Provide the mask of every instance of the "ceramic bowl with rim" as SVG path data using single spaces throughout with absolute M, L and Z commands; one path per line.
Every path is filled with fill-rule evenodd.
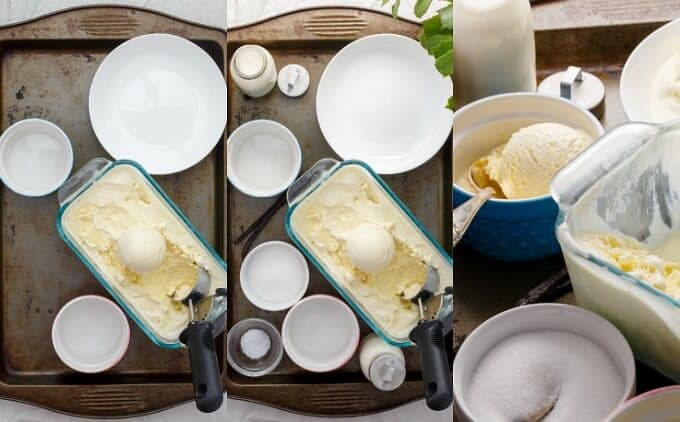
M 89 94 L 89 112 L 91 123 L 98 140 L 107 152 L 116 159 L 130 159 L 140 163 L 150 174 L 159 175 L 176 173 L 192 167 L 206 157 L 220 141 L 226 125 L 227 115 L 227 89 L 224 77 L 214 60 L 205 50 L 189 40 L 170 34 L 147 34 L 130 39 L 117 46 L 101 63 L 93 78 Z
M 476 101 L 454 112 L 454 175 L 453 198 L 454 208 L 471 199 L 474 194 L 471 190 L 456 182 L 464 178 L 472 163 L 509 139 L 512 134 L 523 127 L 542 122 L 554 122 L 583 130 L 596 140 L 605 132 L 603 126 L 592 114 L 585 109 L 564 99 L 535 93 L 514 93 L 494 96 Z M 559 253 L 560 249 L 554 231 L 558 208 L 548 191 L 544 196 L 534 198 L 509 200 L 492 198 L 482 207 L 461 241 L 483 255 L 506 261 L 531 261 Z
M 335 370 L 345 365 L 352 358 L 358 347 L 360 338 L 360 331 L 358 321 L 355 315 L 347 304 L 339 299 L 328 295 L 319 294 L 310 296 L 302 300 L 289 310 L 283 322 L 281 334 L 285 351 L 294 363 L 304 369 L 314 372 L 327 372 Z
M 302 163 L 302 152 L 296 136 L 285 126 L 272 120 L 261 119 L 250 121 L 241 125 L 232 132 L 227 141 L 227 176 L 232 185 L 245 194 L 254 197 L 264 198 L 274 196 L 286 190 L 296 179 L 300 171 Z
M 37 197 L 47 195 L 55 191 L 65 182 L 72 170 L 74 158 L 72 146 L 68 137 L 61 128 L 50 122 L 42 119 L 32 118 L 16 122 L 3 132 L 0 138 L 0 177 L 5 185 L 18 194 L 31 197 Z
M 654 123 L 662 123 L 669 120 L 680 118 L 680 113 L 669 115 L 653 106 L 655 97 L 660 95 L 660 87 L 656 85 L 659 76 L 666 66 L 671 65 L 670 60 L 675 60 L 680 63 L 680 22 L 679 18 L 659 28 L 649 35 L 636 47 L 627 60 L 623 69 L 620 82 L 620 95 L 625 113 L 629 120 Z
M 394 174 L 407 172 L 425 163 L 438 152 L 448 139 L 451 131 L 452 115 L 446 104 L 453 90 L 451 78 L 444 77 L 437 72 L 433 60 L 417 41 L 401 35 L 391 34 L 376 34 L 353 41 L 338 52 L 327 65 L 318 83 L 316 101 L 316 113 L 320 128 L 330 147 L 345 160 L 356 159 L 366 162 L 379 174 Z
M 53 322 L 51 335 L 53 346 L 57 354 L 64 364 L 77 371 L 87 373 L 95 373 L 107 370 L 118 364 L 127 351 L 130 339 L 130 327 L 123 311 L 112 301 L 101 296 L 93 295 L 84 295 L 71 300 L 59 310 Z
M 608 417 L 607 422 L 628 422 L 651 421 L 673 421 L 677 419 L 680 414 L 680 385 L 665 387 L 647 392 L 631 399 L 618 408 Z
M 269 311 L 280 311 L 290 308 L 302 298 L 307 290 L 309 283 L 309 271 L 307 263 L 301 252 L 289 243 L 278 241 L 269 241 L 261 244 L 251 250 L 241 264 L 239 284 L 246 298 L 257 308 Z
M 464 422 L 477 420 L 467 400 L 467 388 L 473 375 L 481 360 L 498 343 L 511 336 L 527 332 L 543 330 L 570 332 L 584 337 L 599 346 L 612 360 L 624 383 L 624 387 L 617 407 L 623 403 L 635 393 L 636 382 L 635 361 L 629 345 L 619 331 L 605 319 L 591 312 L 574 306 L 559 304 L 539 304 L 514 308 L 501 313 L 484 322 L 467 337 L 457 354 L 453 366 L 454 407 Z

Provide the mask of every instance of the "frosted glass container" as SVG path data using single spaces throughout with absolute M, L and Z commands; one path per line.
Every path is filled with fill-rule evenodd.
M 576 239 L 580 232 L 611 232 L 630 236 L 652 248 L 680 229 L 680 167 L 677 162 L 680 155 L 680 120 L 659 126 L 639 123 L 626 124 L 612 130 L 562 169 L 552 181 L 552 194 L 560 209 L 556 228 L 578 304 L 607 318 L 622 332 L 630 344 L 637 358 L 680 383 L 680 302 L 679 301 L 591 253 Z

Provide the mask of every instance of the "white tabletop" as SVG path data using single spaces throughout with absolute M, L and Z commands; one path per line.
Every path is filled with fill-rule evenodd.
M 162 12 L 199 23 L 219 28 L 235 27 L 261 20 L 291 11 L 305 8 L 341 5 L 371 9 L 381 9 L 381 0 L 179 0 L 0 0 L 0 26 L 23 21 L 52 12 L 76 6 L 102 4 L 132 5 Z M 449 422 L 453 420 L 452 409 L 442 412 L 429 411 L 422 400 L 391 411 L 376 415 L 356 418 L 315 418 L 296 415 L 263 406 L 230 399 L 227 399 L 220 410 L 210 415 L 199 414 L 192 402 L 148 416 L 124 419 L 130 421 L 163 422 L 167 421 L 260 422 L 329 422 L 333 421 L 378 422 Z M 0 422 L 82 422 L 90 419 L 70 417 L 19 403 L 4 400 L 0 400 Z M 415 20 L 412 10 L 416 0 L 402 0 L 401 15 L 404 19 Z M 389 13 L 389 6 L 383 9 Z

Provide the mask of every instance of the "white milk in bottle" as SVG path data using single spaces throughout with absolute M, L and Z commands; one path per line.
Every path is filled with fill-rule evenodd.
M 536 66 L 533 24 L 529 0 L 456 0 L 454 8 L 454 36 L 455 40 L 454 57 L 454 91 L 457 108 L 478 99 L 495 94 L 511 92 L 532 92 L 536 90 Z

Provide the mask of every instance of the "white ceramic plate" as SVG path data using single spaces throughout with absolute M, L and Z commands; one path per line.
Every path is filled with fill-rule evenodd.
M 332 149 L 343 159 L 358 159 L 366 162 L 377 172 L 383 174 L 403 173 L 419 166 L 436 154 L 446 141 L 452 128 L 452 112 L 444 107 L 453 90 L 451 79 L 442 77 L 434 67 L 434 60 L 419 43 L 407 37 L 390 34 L 380 34 L 362 38 L 344 47 L 330 62 L 322 75 L 318 85 L 316 105 L 317 116 L 322 132 Z
M 656 123 L 660 123 L 680 116 L 673 116 L 659 111 L 655 112 L 653 106 L 654 96 L 658 93 L 658 88 L 655 83 L 657 75 L 672 58 L 680 52 L 680 18 L 663 26 L 652 33 L 639 44 L 627 60 L 623 70 L 620 85 L 620 93 L 624 110 L 629 120 Z
M 117 159 L 131 159 L 137 161 L 151 174 L 171 174 L 187 169 L 205 158 L 219 141 L 226 124 L 226 84 L 223 76 L 212 58 L 198 46 L 183 38 L 165 34 L 151 34 L 138 37 L 125 42 L 112 51 L 101 63 L 92 81 L 89 100 L 89 112 L 93 128 L 101 144 L 111 156 Z

